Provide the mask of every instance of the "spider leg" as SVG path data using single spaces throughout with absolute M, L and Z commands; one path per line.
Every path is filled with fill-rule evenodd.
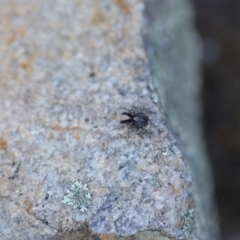
M 138 127 L 137 130 L 138 133 L 139 129 L 141 129 L 143 133 L 143 127 Z
M 137 133 L 141 138 L 145 138 L 143 136 L 143 129 L 142 127 L 138 127 L 136 133 L 137 131 Z M 139 129 L 142 129 L 141 133 L 139 130 Z
M 138 132 L 140 128 L 135 126 L 136 130 L 136 132 Z
M 128 120 L 124 120 L 120 121 L 121 124 L 132 123 L 132 119 L 126 119 Z

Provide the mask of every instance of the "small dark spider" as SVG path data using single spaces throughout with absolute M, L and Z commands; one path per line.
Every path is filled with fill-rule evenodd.
M 129 119 L 123 120 L 119 122 L 122 124 L 127 124 L 131 126 L 136 128 L 137 130 L 145 128 L 148 125 L 149 121 L 149 115 L 148 117 L 147 113 L 155 113 L 150 111 L 149 111 L 145 109 L 140 109 L 134 108 L 131 110 L 125 109 L 127 110 L 126 112 L 122 112 L 122 115 L 125 115 L 129 117 Z

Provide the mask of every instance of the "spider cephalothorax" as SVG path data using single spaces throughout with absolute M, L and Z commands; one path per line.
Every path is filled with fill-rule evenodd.
M 146 110 L 148 109 L 142 109 L 134 108 L 130 110 L 126 109 L 126 111 L 121 113 L 123 114 L 121 115 L 125 115 L 129 117 L 129 119 L 123 120 L 119 122 L 122 124 L 127 124 L 131 126 L 136 128 L 138 131 L 138 129 L 142 129 L 146 127 L 148 125 L 149 121 L 149 116 L 146 114 L 151 113 L 155 113 L 151 111 Z

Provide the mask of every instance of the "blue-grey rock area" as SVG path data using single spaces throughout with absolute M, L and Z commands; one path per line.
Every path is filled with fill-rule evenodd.
M 162 105 L 164 111 L 168 117 L 168 123 L 180 143 L 183 154 L 191 173 L 195 204 L 197 215 L 196 221 L 198 226 L 194 234 L 196 239 L 208 240 L 220 240 L 216 207 L 214 200 L 214 195 L 213 182 L 211 174 L 211 168 L 208 159 L 202 125 L 203 119 L 202 112 L 201 87 L 202 83 L 201 74 L 201 45 L 200 38 L 195 28 L 194 10 L 188 0 L 177 1 L 173 0 L 156 0 L 148 1 L 146 0 L 144 30 L 144 44 L 147 54 L 154 84 Z M 185 227 L 192 224 L 192 213 L 190 212 L 185 215 L 184 230 L 188 236 L 188 231 Z
M 176 140 L 167 127 L 166 120 L 151 80 L 147 57 L 143 47 L 142 32 L 144 2 L 137 0 L 106 0 L 102 1 L 92 0 L 45 0 L 41 1 L 27 0 L 10 1 L 0 0 L 0 15 L 2 23 L 0 27 L 0 127 L 0 230 L 2 239 L 60 239 L 55 236 L 61 232 L 77 231 L 86 223 L 90 230 L 99 234 L 114 234 L 118 236 L 129 236 L 141 231 L 154 230 L 174 239 L 183 239 L 190 237 L 196 227 L 194 219 L 195 204 L 192 197 L 192 180 Z M 155 114 L 149 114 L 149 123 L 146 128 L 137 130 L 119 123 L 124 117 L 121 113 L 133 107 L 147 109 Z

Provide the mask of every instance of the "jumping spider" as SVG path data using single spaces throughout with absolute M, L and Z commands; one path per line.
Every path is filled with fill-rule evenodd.
M 130 110 L 125 108 L 126 111 L 121 113 L 123 114 L 121 115 L 125 115 L 129 117 L 129 119 L 123 120 L 119 122 L 122 124 L 127 124 L 131 127 L 136 128 L 137 132 L 140 129 L 144 130 L 143 129 L 148 126 L 149 120 L 149 116 L 146 114 L 155 114 L 155 112 L 150 111 L 144 108 L 137 108 L 135 107 Z

